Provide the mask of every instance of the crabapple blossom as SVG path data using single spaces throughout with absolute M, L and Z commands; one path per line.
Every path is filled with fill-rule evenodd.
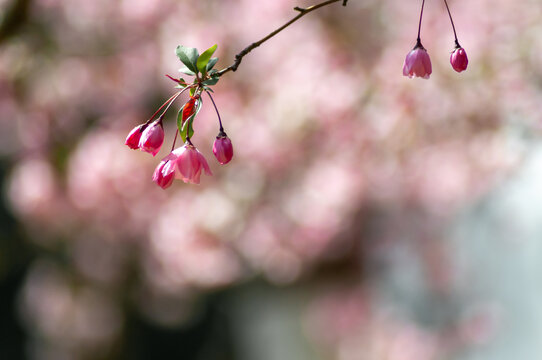
M 224 132 L 221 132 L 216 138 L 213 145 L 213 153 L 220 164 L 226 164 L 230 162 L 233 156 L 233 149 L 231 141 Z
M 403 69 L 403 75 L 411 78 L 415 76 L 417 77 L 421 77 L 425 79 L 429 79 L 432 69 L 431 63 L 429 55 L 424 47 L 419 43 L 407 54 L 404 62 Z
M 189 182 L 195 184 L 200 184 L 200 177 L 202 170 L 211 177 L 212 173 L 206 160 L 202 154 L 190 143 L 187 142 L 186 144 L 172 151 L 164 160 L 166 162 L 161 170 L 162 176 L 167 177 L 174 173 L 176 169 L 178 172 L 176 178 L 182 179 L 185 183 Z
M 468 59 L 467 55 L 465 51 L 462 47 L 457 47 L 452 53 L 450 57 L 450 62 L 454 70 L 458 72 L 461 72 L 467 69 L 468 63 Z
M 139 143 L 141 136 L 142 133 L 145 127 L 146 126 L 142 124 L 134 128 L 128 135 L 125 142 L 125 145 L 132 149 L 138 149 L 139 147 Z
M 139 142 L 139 148 L 144 151 L 150 153 L 154 156 L 158 153 L 162 145 L 164 138 L 164 132 L 160 119 L 146 128 L 141 135 Z
M 171 162 L 167 157 L 160 162 L 160 163 L 156 168 L 154 172 L 152 180 L 159 186 L 164 189 L 168 188 L 172 184 L 174 179 L 174 175 L 175 175 L 173 171 L 165 172 L 164 169 L 168 170 L 167 169 L 167 165 Z

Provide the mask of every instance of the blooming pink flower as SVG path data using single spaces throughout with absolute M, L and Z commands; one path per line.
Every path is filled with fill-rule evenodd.
M 417 44 L 407 55 L 404 62 L 403 69 L 403 75 L 411 78 L 415 76 L 423 78 L 427 80 L 432 72 L 432 68 L 430 58 L 426 50 L 421 44 Z
M 463 71 L 467 69 L 468 61 L 467 55 L 465 51 L 462 47 L 457 47 L 452 53 L 450 57 L 450 62 L 452 66 L 455 71 L 459 72 Z
M 162 175 L 165 177 L 178 170 L 176 177 L 182 179 L 185 183 L 189 182 L 195 184 L 200 184 L 200 177 L 202 170 L 211 177 L 212 173 L 204 156 L 191 144 L 186 144 L 172 151 L 163 161 L 170 160 L 164 166 L 162 170 Z
M 128 135 L 125 142 L 125 145 L 132 149 L 138 149 L 139 147 L 139 143 L 143 129 L 142 129 L 144 125 L 143 124 L 134 128 Z
M 144 151 L 150 153 L 154 156 L 158 153 L 162 145 L 164 138 L 164 131 L 162 125 L 160 121 L 156 121 L 145 129 L 141 135 L 139 142 L 139 148 Z
M 213 153 L 220 164 L 226 164 L 232 160 L 233 154 L 233 149 L 231 141 L 224 132 L 221 132 L 216 138 L 213 145 Z
M 165 189 L 171 186 L 175 176 L 174 171 L 169 171 L 170 166 L 167 166 L 172 162 L 166 156 L 160 163 L 156 168 L 154 172 L 152 180 L 159 186 Z M 173 170 L 175 169 L 173 165 Z

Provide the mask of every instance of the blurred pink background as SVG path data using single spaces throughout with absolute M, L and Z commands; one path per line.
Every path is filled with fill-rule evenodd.
M 433 73 L 428 81 L 401 76 L 404 57 L 415 44 L 420 1 L 350 0 L 346 9 L 337 3 L 310 14 L 245 57 L 237 72 L 224 75 L 214 89 L 224 126 L 234 145 L 235 157 L 227 166 L 218 165 L 210 151 L 219 126 L 209 101 L 195 120 L 194 143 L 206 157 L 214 174 L 197 186 L 176 182 L 166 192 L 151 182 L 152 171 L 174 140 L 176 109 L 165 118 L 166 143 L 157 157 L 127 148 L 123 142 L 131 128 L 145 121 L 175 90 L 164 74 L 176 76 L 181 65 L 173 50 L 180 44 L 203 50 L 217 43 L 218 69 L 230 66 L 236 53 L 296 15 L 292 7 L 314 4 L 310 1 L 265 0 L 177 1 L 167 0 L 0 0 L 0 148 L 2 192 L 0 249 L 1 359 L 120 359 L 359 360 L 534 359 L 542 357 L 539 341 L 542 331 L 542 289 L 538 280 L 542 272 L 542 148 L 539 138 L 542 121 L 542 7 L 538 0 L 515 2 L 501 0 L 449 1 L 460 42 L 469 56 L 469 69 L 458 75 L 448 62 L 455 43 L 443 1 L 427 1 L 421 38 L 432 59 Z

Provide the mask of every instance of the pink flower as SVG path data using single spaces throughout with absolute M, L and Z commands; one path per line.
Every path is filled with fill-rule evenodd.
M 432 68 L 430 58 L 425 48 L 419 42 L 407 55 L 403 67 L 403 75 L 411 78 L 415 76 L 423 78 L 427 80 L 432 72 Z
M 160 121 L 156 121 L 145 129 L 141 135 L 139 142 L 139 148 L 144 151 L 150 153 L 154 156 L 158 153 L 162 145 L 164 138 L 164 131 L 162 125 Z
M 173 182 L 175 176 L 174 171 L 169 171 L 170 166 L 167 166 L 172 162 L 166 156 L 160 163 L 156 168 L 154 172 L 152 180 L 159 186 L 164 189 L 168 188 Z M 173 165 L 173 170 L 175 169 Z
M 143 124 L 134 128 L 128 135 L 125 142 L 125 145 L 132 149 L 138 149 L 139 147 L 139 143 L 143 129 L 144 125 Z
M 468 61 L 467 55 L 465 51 L 462 47 L 457 47 L 452 53 L 450 57 L 450 62 L 452 66 L 455 71 L 459 72 L 463 71 L 467 69 Z
M 211 177 L 212 173 L 204 156 L 191 144 L 185 144 L 185 145 L 172 151 L 163 161 L 168 160 L 170 161 L 166 164 L 165 164 L 162 170 L 163 176 L 167 176 L 172 173 L 174 173 L 177 168 L 178 172 L 176 177 L 182 179 L 185 183 L 189 182 L 195 184 L 200 184 L 200 177 L 202 170 Z
M 224 132 L 221 131 L 214 141 L 213 148 L 213 153 L 220 164 L 226 164 L 232 160 L 233 154 L 233 149 L 231 141 Z

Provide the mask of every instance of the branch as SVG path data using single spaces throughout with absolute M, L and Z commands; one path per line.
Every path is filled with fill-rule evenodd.
M 230 71 L 234 71 L 235 72 L 241 63 L 242 59 L 253 50 L 291 25 L 302 17 L 313 11 L 325 6 L 341 1 L 343 6 L 346 6 L 348 0 L 328 0 L 318 4 L 307 7 L 308 8 L 295 7 L 294 10 L 299 12 L 299 14 L 283 25 L 266 36 L 260 40 L 251 44 L 236 55 L 234 63 L 228 67 L 221 70 L 215 75 L 219 77 Z

